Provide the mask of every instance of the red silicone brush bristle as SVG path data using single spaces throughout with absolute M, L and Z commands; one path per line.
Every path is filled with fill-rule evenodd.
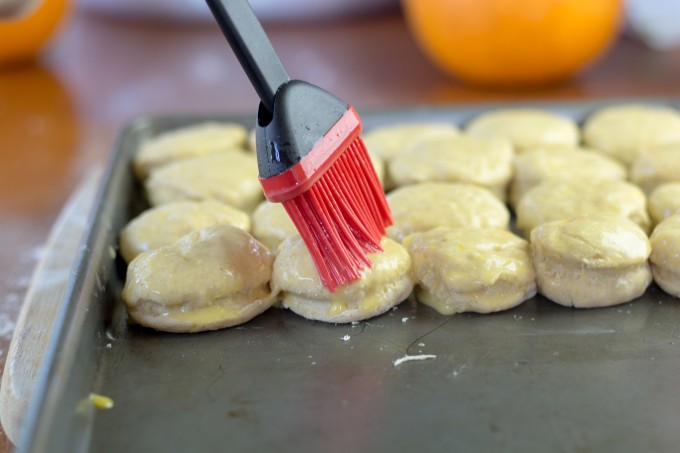
M 368 253 L 382 250 L 380 243 L 386 229 L 392 222 L 391 214 L 381 186 L 362 140 L 358 136 L 313 185 L 306 191 L 282 204 L 295 224 L 309 250 L 323 285 L 333 292 L 339 287 L 360 278 L 362 270 L 371 266 Z

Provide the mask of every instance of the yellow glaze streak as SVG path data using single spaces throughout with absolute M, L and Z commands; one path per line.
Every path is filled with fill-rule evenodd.
M 328 313 L 329 316 L 336 316 L 340 314 L 348 309 L 346 302 L 338 298 L 333 297 Z
M 103 410 L 108 410 L 114 407 L 114 402 L 112 398 L 94 393 L 91 393 L 89 397 L 90 401 L 96 409 Z

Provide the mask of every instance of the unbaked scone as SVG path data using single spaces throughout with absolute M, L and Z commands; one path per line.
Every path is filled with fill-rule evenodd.
M 375 153 L 369 151 L 368 154 L 377 176 L 380 183 L 384 186 L 385 182 L 386 165 L 383 159 Z
M 420 140 L 435 136 L 455 136 L 459 135 L 459 130 L 455 125 L 446 123 L 439 123 L 415 122 L 413 123 L 400 123 L 376 127 L 363 133 L 362 137 L 368 151 L 375 154 L 386 162 L 397 154 Z
M 264 198 L 258 177 L 257 159 L 252 155 L 243 152 L 214 153 L 207 156 L 185 160 L 166 165 L 152 171 L 145 183 L 145 187 L 150 204 L 154 206 L 175 201 L 191 200 L 195 201 L 208 200 L 216 200 L 249 212 Z
M 405 238 L 403 243 L 411 255 L 414 275 L 417 283 L 416 296 L 419 301 L 446 315 L 465 312 L 488 313 L 509 309 L 536 295 L 536 281 L 528 242 L 505 230 L 498 229 L 438 228 L 428 232 L 411 234 Z
M 297 235 L 298 231 L 281 203 L 273 203 L 265 200 L 256 208 L 252 215 L 252 232 L 254 237 L 269 247 L 271 251 L 276 252 L 280 243 L 289 236 Z
M 256 129 L 254 128 L 249 131 L 247 138 L 247 150 L 256 153 L 257 149 L 256 133 Z
M 242 229 L 227 225 L 215 225 L 191 232 L 174 243 L 139 255 L 128 266 L 126 281 L 122 296 L 127 306 L 129 315 L 139 324 L 159 330 L 173 332 L 194 332 L 219 329 L 244 323 L 269 308 L 275 301 L 269 285 L 274 257 L 267 248 Z
M 412 291 L 414 283 L 411 274 L 411 260 L 407 251 L 399 244 L 387 238 L 382 241 L 383 252 L 368 254 L 373 267 L 365 269 L 360 279 L 350 284 L 339 287 L 335 293 L 330 293 L 321 283 L 309 253 L 301 237 L 298 235 L 287 238 L 280 246 L 274 265 L 272 284 L 273 292 L 282 294 L 282 306 L 308 319 L 337 323 L 344 323 L 364 320 L 382 314 L 408 297 Z
M 620 216 L 629 219 L 641 227 L 645 232 L 649 232 L 650 222 L 646 207 L 646 198 L 643 192 L 636 186 L 628 182 L 611 179 L 602 179 L 587 182 L 577 181 L 545 181 L 529 190 L 521 199 L 516 208 L 516 225 L 528 237 L 532 229 L 541 224 L 556 220 L 594 214 L 608 214 Z
M 586 144 L 618 160 L 627 166 L 631 166 L 639 154 L 651 148 L 672 143 L 680 142 L 680 113 L 670 107 L 633 104 L 609 106 L 601 109 L 587 118 L 583 127 L 583 139 Z
M 654 280 L 661 289 L 675 297 L 680 297 L 680 214 L 676 214 L 667 218 L 657 225 L 650 238 L 652 250 L 650 260 Z
M 608 179 L 625 180 L 627 175 L 626 168 L 618 162 L 602 154 L 581 148 L 572 147 L 570 148 L 553 148 L 526 152 L 520 155 L 515 156 L 513 164 L 514 168 L 514 177 L 510 188 L 509 199 L 511 206 L 516 206 L 523 195 L 529 190 L 542 182 L 549 180 L 581 181 L 586 184 L 593 180 L 602 179 Z
M 425 232 L 440 226 L 451 227 L 490 228 L 508 229 L 510 215 L 506 206 L 488 190 L 468 184 L 444 183 L 424 183 L 402 187 L 391 192 L 386 197 L 392 212 L 394 224 L 387 229 L 387 235 L 400 242 L 409 234 L 416 232 Z
M 640 154 L 631 167 L 631 181 L 641 187 L 646 194 L 650 194 L 655 188 L 661 184 L 672 182 L 680 182 L 680 143 L 674 145 L 670 145 L 659 148 L 650 149 L 646 152 Z
M 133 166 L 136 176 L 143 181 L 153 169 L 179 160 L 207 155 L 211 153 L 243 149 L 246 145 L 247 130 L 243 125 L 235 123 L 204 122 L 194 125 L 184 127 L 163 133 L 143 143 L 133 158 Z
M 470 135 L 478 137 L 507 139 L 512 143 L 518 153 L 527 148 L 542 146 L 576 146 L 579 141 L 579 130 L 575 122 L 570 119 L 551 112 L 530 108 L 514 108 L 510 109 L 501 109 L 481 114 L 468 123 L 464 130 Z
M 654 189 L 648 198 L 648 210 L 653 224 L 656 225 L 666 218 L 674 214 L 680 213 L 680 182 L 662 184 Z
M 507 140 L 470 137 L 461 135 L 454 137 L 439 136 L 422 139 L 405 150 L 395 155 L 388 163 L 389 173 L 393 182 L 397 187 L 407 185 L 428 182 L 456 182 L 473 184 L 488 189 L 501 200 L 505 200 L 507 186 L 512 176 L 512 162 L 513 152 L 512 145 Z
M 650 243 L 646 235 L 636 224 L 622 217 L 602 215 L 596 215 L 555 221 L 540 225 L 531 232 L 531 246 L 539 293 L 560 305 L 583 308 L 610 306 L 630 301 L 642 295 L 652 280 L 648 258 L 651 251 Z
M 247 213 L 219 202 L 209 200 L 204 202 L 184 201 L 167 203 L 145 211 L 128 223 L 121 232 L 119 238 L 120 252 L 125 261 L 129 262 L 141 253 L 167 245 L 171 244 L 191 231 L 217 224 L 233 225 L 246 231 L 250 229 L 250 218 Z

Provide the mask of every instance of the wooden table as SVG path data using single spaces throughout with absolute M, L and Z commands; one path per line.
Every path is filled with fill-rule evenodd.
M 142 114 L 242 113 L 255 112 L 257 98 L 218 29 L 211 23 L 160 23 L 138 22 L 74 12 L 49 48 L 34 65 L 0 69 L 0 303 L 0 364 L 4 363 L 14 325 L 34 267 L 41 254 L 41 247 L 64 201 L 82 177 L 95 166 L 104 164 L 122 125 Z M 359 110 L 397 106 L 525 99 L 570 99 L 642 96 L 680 96 L 680 50 L 658 54 L 627 38 L 620 39 L 609 54 L 593 68 L 567 84 L 526 91 L 494 91 L 467 87 L 441 73 L 421 55 L 410 37 L 399 13 L 320 24 L 269 24 L 266 29 L 292 76 L 311 81 L 352 102 Z M 0 452 L 10 451 L 11 446 L 4 436 L 0 436 Z

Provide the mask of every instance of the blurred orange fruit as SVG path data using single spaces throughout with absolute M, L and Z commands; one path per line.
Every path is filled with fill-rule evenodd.
M 0 73 L 0 157 L 2 163 L 0 169 L 0 211 L 6 207 L 13 213 L 33 212 L 54 202 L 55 197 L 64 197 L 64 182 L 72 164 L 77 159 L 79 134 L 76 111 L 72 97 L 66 86 L 48 69 L 35 64 L 4 68 Z
M 64 13 L 66 8 L 67 0 L 38 0 L 36 1 L 24 1 L 23 9 L 28 11 L 18 11 L 15 17 L 5 18 L 0 18 L 0 64 L 15 63 L 33 58 L 51 36 Z
M 618 34 L 623 9 L 622 0 L 403 0 L 404 14 L 414 38 L 428 56 L 445 71 L 473 84 L 510 87 L 544 84 L 567 78 L 596 60 L 607 48 Z

